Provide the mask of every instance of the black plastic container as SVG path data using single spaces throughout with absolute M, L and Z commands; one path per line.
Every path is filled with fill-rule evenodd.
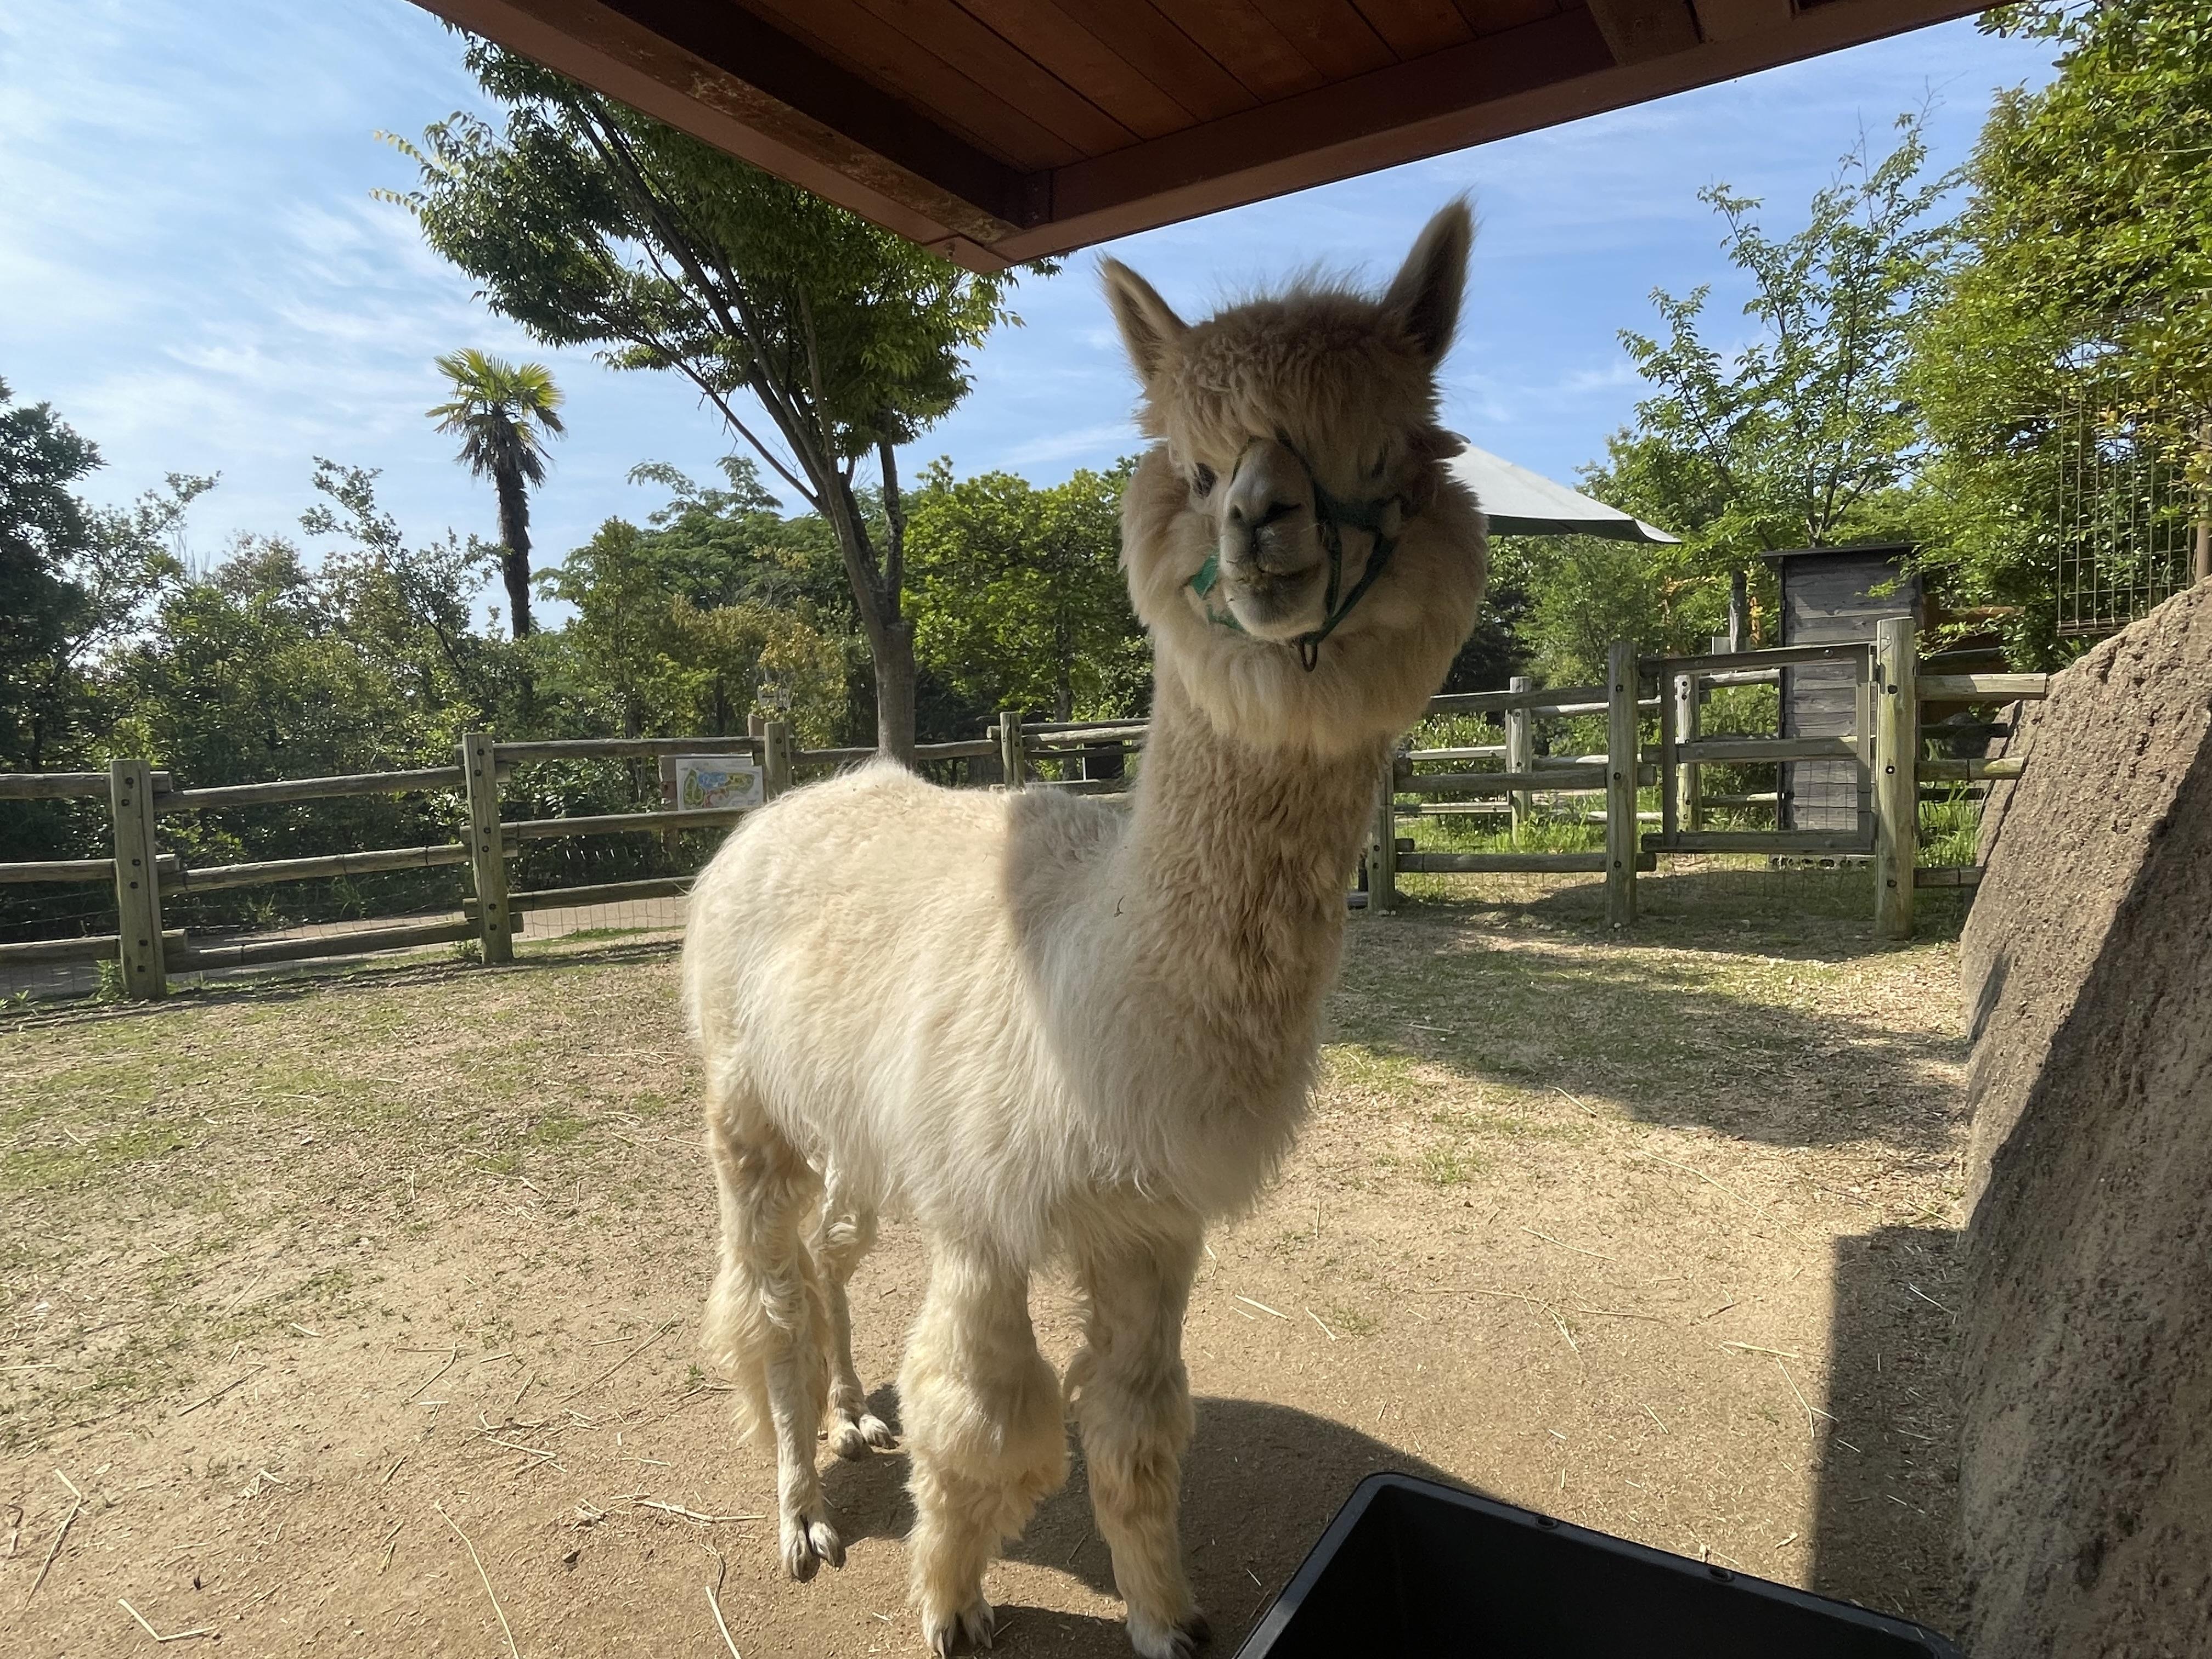
M 1964 1659 L 1954 1645 L 1923 1626 L 1592 1531 L 1424 1480 L 1380 1474 L 1364 1480 L 1238 1652 L 1236 1659 L 1427 1659 L 1427 1656 L 1480 1656 L 1480 1659 Z

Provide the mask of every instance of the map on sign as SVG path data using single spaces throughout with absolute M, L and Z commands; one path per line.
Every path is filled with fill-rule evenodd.
M 675 757 L 672 763 L 676 782 L 676 806 L 678 810 L 726 810 L 758 807 L 764 800 L 762 771 L 752 760 L 743 756 Z

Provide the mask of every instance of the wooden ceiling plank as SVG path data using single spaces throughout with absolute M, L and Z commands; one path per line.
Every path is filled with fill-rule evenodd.
M 1128 201 L 1194 185 L 1225 173 L 1250 172 L 1270 177 L 1308 151 L 1389 133 L 1397 127 L 1612 66 L 1610 50 L 1588 12 L 1577 9 L 1514 31 L 1307 93 L 1054 174 L 1053 218 L 1060 221 Z
M 1629 65 L 1618 64 L 1589 13 L 1579 5 L 1514 30 L 1059 172 L 1053 179 L 1051 218 L 995 243 L 994 251 L 1011 262 L 1057 253 L 1144 229 L 1641 103 L 1974 13 L 1981 0 L 1830 0 L 1797 12 L 1789 26 Z
M 987 250 L 1042 214 L 1042 194 L 1011 169 L 904 106 L 877 98 L 872 90 L 745 14 L 724 15 L 702 30 L 695 10 L 658 20 L 644 0 L 624 0 L 635 18 L 591 0 L 417 0 L 426 9 L 923 244 L 957 236 L 983 251 L 984 269 L 1003 269 L 1006 263 Z M 750 78 L 735 75 L 729 64 L 744 61 Z M 823 118 L 833 111 L 844 119 L 836 126 Z
M 1254 0 L 1256 6 L 1328 82 L 1341 81 L 1387 66 L 1397 57 L 1349 0 Z
M 1481 38 L 1540 20 L 1570 8 L 1566 0 L 1453 0 L 1455 7 L 1467 21 L 1475 38 Z
M 1084 95 L 1136 137 L 1157 137 L 1191 125 L 1198 117 L 1094 33 L 1048 0 L 959 0 L 963 9 L 1014 50 Z
M 1019 170 L 1030 173 L 1084 160 L 1084 152 L 1036 122 L 927 47 L 872 15 L 856 0 L 745 0 L 744 8 L 844 64 L 884 97 L 905 103 L 943 126 L 966 132 Z
M 857 0 L 864 9 L 912 40 L 926 41 L 947 62 L 957 64 L 971 79 L 991 87 L 1003 100 L 1086 155 L 1103 154 L 1153 133 L 1144 133 L 1122 123 L 1079 89 L 976 14 L 977 7 L 954 0 Z
M 1694 10 L 1701 38 L 1712 41 L 1727 40 L 1787 26 L 1796 13 L 1793 0 L 1694 0 Z
M 1587 0 L 1588 8 L 1619 64 L 1633 64 L 1691 49 L 1700 44 L 1697 23 L 1687 0 Z
M 1411 59 L 1464 42 L 1474 33 L 1450 0 L 1357 0 L 1361 15 L 1400 59 Z
M 1154 0 L 1159 9 L 1263 104 L 1321 86 L 1325 79 L 1264 15 L 1245 0 Z
M 1127 62 L 1198 120 L 1212 120 L 1257 105 L 1254 94 L 1148 0 L 1058 0 L 1058 9 Z

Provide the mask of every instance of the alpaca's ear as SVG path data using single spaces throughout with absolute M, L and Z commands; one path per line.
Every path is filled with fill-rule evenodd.
M 1431 366 L 1441 362 L 1451 344 L 1462 305 L 1473 234 L 1472 216 L 1464 199 L 1453 201 L 1436 214 L 1424 229 L 1384 296 L 1383 306 L 1426 356 Z
M 1140 380 L 1149 385 L 1170 348 L 1188 331 L 1188 327 L 1145 279 L 1117 260 L 1103 257 L 1099 263 L 1110 307 L 1125 347 Z

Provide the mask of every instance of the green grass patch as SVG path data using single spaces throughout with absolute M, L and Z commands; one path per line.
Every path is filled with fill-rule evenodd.
M 549 1147 L 564 1146 L 575 1140 L 592 1127 L 592 1120 L 581 1116 L 557 1115 L 538 1119 L 530 1125 L 526 1137 L 532 1145 Z
M 1382 1321 L 1372 1315 L 1340 1304 L 1333 1304 L 1322 1311 L 1322 1316 L 1331 1328 L 1340 1334 L 1362 1337 L 1374 1334 L 1382 1328 Z
M 1488 1167 L 1488 1161 L 1479 1153 L 1460 1144 L 1424 1148 L 1414 1164 L 1422 1179 L 1435 1186 L 1448 1187 L 1467 1184 Z

